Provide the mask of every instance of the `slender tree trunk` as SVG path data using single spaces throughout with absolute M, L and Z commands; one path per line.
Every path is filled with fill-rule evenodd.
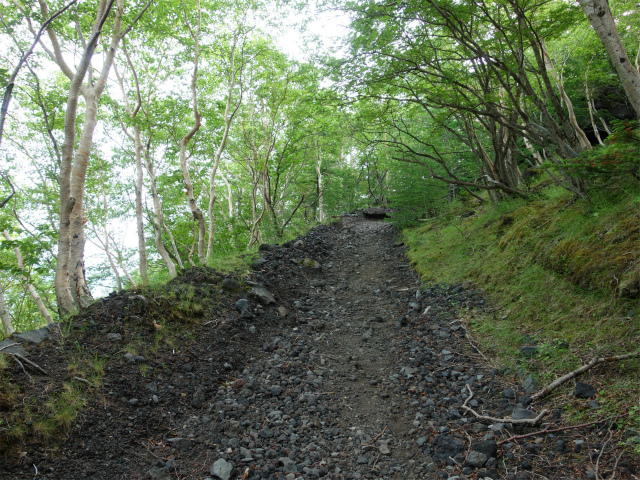
M 146 166 L 149 176 L 154 213 L 153 220 L 154 234 L 155 244 L 158 252 L 167 267 L 171 279 L 177 276 L 175 264 L 171 259 L 162 241 L 162 225 L 164 225 L 162 208 L 157 188 L 156 178 L 153 161 L 147 147 L 145 152 Z
M 142 284 L 147 286 L 149 282 L 148 273 L 148 262 L 146 248 L 146 241 L 144 231 L 142 194 L 143 184 L 142 149 L 141 133 L 139 126 L 135 124 L 134 129 L 135 149 L 136 171 L 136 183 L 135 200 L 136 220 L 138 240 L 139 268 Z
M 33 285 L 29 280 L 25 273 L 22 273 L 21 278 L 25 290 L 31 297 L 43 318 L 50 324 L 54 321 L 51 315 L 39 294 Z M 22 253 L 19 247 L 15 247 L 14 250 L 16 257 L 16 262 L 19 269 L 25 272 L 25 266 Z M 11 241 L 13 240 L 7 230 L 3 230 L 3 235 L 6 240 Z
M 216 199 L 215 190 L 215 180 L 222 154 L 224 151 L 233 119 L 238 108 L 231 112 L 231 105 L 233 97 L 233 90 L 236 84 L 235 53 L 236 45 L 235 41 L 231 51 L 231 68 L 224 115 L 224 129 L 221 142 L 216 151 L 214 158 L 214 163 L 210 173 L 209 188 L 209 194 L 208 217 L 209 222 L 207 247 L 206 254 L 206 262 L 209 263 L 212 257 L 215 235 L 215 213 L 214 208 Z
M 162 226 L 165 231 L 169 237 L 171 246 L 174 253 L 174 258 L 178 264 L 180 269 L 184 270 L 184 266 L 174 237 L 171 231 L 163 221 Z
M 197 204 L 194 194 L 193 185 L 190 176 L 187 163 L 187 145 L 195 134 L 199 131 L 201 124 L 201 115 L 198 109 L 198 101 L 197 84 L 199 64 L 199 43 L 201 28 L 201 8 L 199 0 L 198 3 L 198 17 L 196 29 L 193 31 L 187 22 L 194 44 L 194 68 L 191 81 L 191 90 L 193 105 L 194 123 L 191 129 L 181 140 L 179 144 L 180 151 L 179 156 L 182 171 L 190 209 L 194 218 L 198 224 L 198 259 L 201 264 L 205 263 L 206 258 L 205 247 L 206 228 L 204 216 Z
M 227 175 L 222 174 L 221 176 L 226 186 L 227 190 L 228 215 L 230 219 L 234 217 L 234 213 L 233 198 L 232 188 L 230 183 L 226 176 Z
M 620 79 L 630 102 L 636 112 L 636 116 L 640 117 L 640 72 L 632 63 L 625 49 L 618 31 L 607 0 L 577 0 L 590 22 L 603 45 L 608 55 L 610 60 Z
M 541 48 L 547 69 L 553 77 L 560 92 L 562 98 L 565 102 L 570 122 L 575 132 L 575 134 L 581 147 L 585 150 L 591 150 L 592 147 L 586 135 L 582 129 L 578 124 L 572 102 L 565 90 L 562 76 L 558 74 L 543 42 Z
M 0 281 L 0 319 L 2 322 L 4 333 L 5 336 L 9 336 L 15 332 L 10 313 L 6 305 L 4 294 L 4 287 Z
M 318 158 L 315 167 L 317 176 L 316 177 L 316 186 L 317 190 L 318 200 L 317 221 L 322 222 L 325 218 L 324 206 L 323 195 L 324 194 L 323 187 L 323 177 L 321 167 L 322 162 L 321 157 L 318 151 Z

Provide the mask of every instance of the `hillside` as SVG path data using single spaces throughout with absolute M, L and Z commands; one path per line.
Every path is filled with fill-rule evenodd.
M 638 468 L 638 457 L 620 443 L 637 437 L 628 412 L 607 410 L 607 391 L 591 392 L 611 370 L 590 371 L 578 391 L 569 383 L 542 400 L 531 402 L 532 395 L 545 385 L 546 377 L 518 369 L 487 349 L 487 332 L 477 328 L 479 317 L 509 318 L 512 314 L 469 283 L 422 282 L 408 265 L 399 233 L 389 224 L 353 215 L 314 229 L 297 241 L 281 245 L 263 245 L 250 271 L 224 276 L 205 268 L 190 269 L 163 287 L 120 292 L 100 300 L 40 345 L 26 345 L 28 358 L 46 372 L 24 363 L 25 371 L 8 357 L 2 356 L 2 453 L 5 464 L 0 478 L 15 479 L 145 478 L 160 479 L 391 478 L 395 479 L 468 478 L 518 479 L 633 478 Z M 637 375 L 637 362 L 624 364 Z M 516 363 L 520 354 L 508 353 Z

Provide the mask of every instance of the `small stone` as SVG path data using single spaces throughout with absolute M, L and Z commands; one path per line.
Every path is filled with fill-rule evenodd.
M 508 399 L 515 399 L 516 397 L 515 391 L 514 390 L 510 388 L 507 388 L 503 390 L 503 396 Z
M 526 345 L 522 347 L 521 346 L 520 353 L 524 358 L 532 358 L 538 354 L 539 348 L 535 346 L 528 345 Z
M 533 418 L 535 415 L 532 411 L 525 408 L 520 405 L 513 410 L 512 417 L 515 420 L 526 419 Z
M 229 480 L 231 476 L 231 473 L 233 469 L 232 465 L 225 460 L 220 458 L 213 464 L 210 470 L 210 474 L 211 474 L 217 477 L 221 480 Z
M 242 318 L 253 318 L 254 316 L 251 310 L 249 301 L 246 299 L 239 299 L 236 303 L 236 308 L 240 313 Z
M 134 406 L 138 405 L 139 401 L 137 398 L 131 398 L 128 403 L 133 406 Z
M 112 333 L 114 332 L 107 334 L 107 339 L 108 341 L 117 342 L 122 340 L 122 335 L 118 333 Z
M 487 458 L 492 458 L 496 457 L 497 453 L 498 447 L 497 443 L 493 440 L 485 440 L 478 442 L 474 443 L 471 447 L 472 451 L 483 453 Z
M 537 391 L 538 390 L 538 386 L 537 382 L 533 376 L 529 374 L 525 379 L 522 384 L 522 388 L 524 392 L 528 393 L 532 393 Z
M 282 392 L 283 391 L 282 387 L 278 386 L 274 386 L 270 388 L 270 391 L 273 396 L 279 396 Z
M 467 455 L 466 464 L 471 467 L 475 468 L 479 468 L 484 466 L 487 461 L 487 456 L 483 453 L 473 450 Z
M 384 455 L 390 455 L 391 453 L 391 451 L 388 445 L 388 442 L 386 441 L 380 441 L 379 447 L 378 448 L 381 454 Z
M 595 397 L 597 393 L 596 389 L 592 386 L 584 382 L 578 381 L 575 386 L 574 395 L 578 398 L 591 398 Z
M 590 400 L 587 404 L 590 408 L 595 409 L 596 409 L 600 408 L 600 403 L 594 400 Z
M 362 341 L 367 341 L 372 338 L 373 332 L 372 328 L 371 327 L 370 329 L 363 334 L 361 338 Z
M 357 456 L 357 460 L 356 460 L 358 464 L 368 464 L 368 459 L 364 456 Z
M 232 278 L 224 278 L 221 285 L 222 289 L 228 292 L 233 293 L 238 291 L 240 287 L 239 283 L 234 279 Z
M 124 359 L 129 363 L 135 363 L 135 356 L 131 353 L 129 352 L 124 355 Z

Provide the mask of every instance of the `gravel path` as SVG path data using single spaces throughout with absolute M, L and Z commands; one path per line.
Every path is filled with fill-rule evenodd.
M 256 294 L 232 294 L 227 298 L 241 310 L 203 325 L 188 342 L 164 356 L 159 352 L 142 377 L 133 356 L 123 358 L 120 369 L 107 374 L 105 384 L 111 391 L 100 399 L 101 404 L 87 412 L 84 421 L 60 450 L 40 461 L 39 478 L 55 479 L 106 478 L 250 480 L 269 479 L 499 479 L 514 480 L 595 478 L 594 468 L 600 468 L 601 479 L 611 456 L 597 457 L 592 453 L 608 438 L 608 423 L 592 425 L 587 433 L 540 433 L 521 438 L 511 438 L 537 431 L 498 422 L 479 421 L 461 407 L 465 404 L 494 417 L 528 418 L 536 415 L 543 406 L 531 407 L 528 395 L 537 388 L 534 378 L 492 369 L 467 338 L 464 325 L 455 315 L 460 308 L 485 308 L 481 293 L 461 286 L 422 286 L 404 256 L 404 249 L 391 225 L 348 215 L 335 225 L 318 227 L 297 242 L 282 247 L 265 246 L 252 278 L 275 296 L 275 302 Z M 614 478 L 632 478 L 638 460 L 622 457 Z M 561 410 L 554 410 L 547 428 L 561 426 Z M 13 471 L 8 478 L 33 478 Z M 233 280 L 221 286 L 233 291 Z

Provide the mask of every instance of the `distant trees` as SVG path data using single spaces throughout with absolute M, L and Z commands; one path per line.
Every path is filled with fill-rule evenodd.
M 463 192 L 482 202 L 529 195 L 521 174 L 525 168 L 547 169 L 562 186 L 582 196 L 593 175 L 583 173 L 597 141 L 605 152 L 626 152 L 635 134 L 632 126 L 616 129 L 607 110 L 611 97 L 627 98 L 637 111 L 637 59 L 632 59 L 627 0 L 607 6 L 598 0 L 586 0 L 575 7 L 564 2 L 412 0 L 336 2 L 350 11 L 353 19 L 348 57 L 303 62 L 286 57 L 263 28 L 267 19 L 277 22 L 277 11 L 260 0 L 195 0 L 155 2 L 151 0 L 40 0 L 30 3 L 13 2 L 2 9 L 4 52 L 0 78 L 5 88 L 0 180 L 0 267 L 5 274 L 0 290 L 0 315 L 5 331 L 75 312 L 93 301 L 93 293 L 171 278 L 190 265 L 211 265 L 220 254 L 287 238 L 310 224 L 369 203 L 401 202 L 410 211 L 439 212 L 442 204 Z M 608 171 L 634 171 L 634 163 L 627 162 Z
M 527 158 L 530 165 L 539 167 L 545 162 L 558 165 L 592 148 L 584 130 L 588 123 L 576 116 L 574 102 L 583 98 L 584 91 L 567 91 L 562 71 L 549 54 L 549 45 L 564 38 L 567 31 L 578 27 L 583 20 L 578 8 L 562 2 L 533 3 L 527 0 L 508 0 L 502 3 L 468 1 L 402 0 L 395 2 L 346 2 L 354 18 L 349 58 L 340 62 L 336 79 L 363 104 L 374 105 L 382 122 L 369 122 L 358 131 L 371 144 L 384 144 L 394 149 L 396 160 L 423 164 L 432 177 L 467 188 L 496 191 L 509 196 L 522 196 L 520 167 Z M 584 196 L 584 181 L 571 176 L 565 169 L 558 169 L 556 181 L 575 193 Z M 457 172 L 464 151 L 472 154 L 471 163 L 462 176 Z M 629 76 L 637 75 L 637 69 L 629 68 Z M 619 64 L 631 63 L 620 59 Z

